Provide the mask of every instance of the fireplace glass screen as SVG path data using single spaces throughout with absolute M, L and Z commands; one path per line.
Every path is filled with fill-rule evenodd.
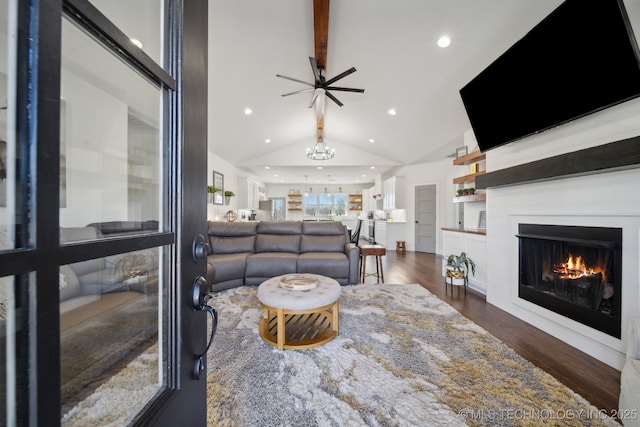
M 615 337 L 620 338 L 621 263 L 622 230 L 618 228 L 588 227 L 525 224 L 519 224 L 519 268 L 520 274 L 519 297 Z

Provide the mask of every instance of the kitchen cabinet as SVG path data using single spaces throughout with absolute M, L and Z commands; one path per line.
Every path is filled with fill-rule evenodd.
M 406 224 L 405 222 L 383 221 L 375 221 L 375 240 L 377 244 L 382 245 L 388 250 L 395 250 L 397 241 L 405 240 L 405 234 Z
M 259 210 L 259 200 L 266 200 L 266 193 L 260 193 L 260 189 L 265 188 L 262 184 L 249 178 L 238 178 L 238 189 L 237 193 L 238 207 L 240 209 L 246 209 Z
M 383 209 L 386 210 L 399 209 L 404 208 L 404 177 L 394 176 L 382 182 L 383 190 Z
M 370 189 L 363 189 L 362 192 L 362 211 L 367 212 L 372 209 L 371 208 L 372 198 Z
M 486 233 L 481 230 L 471 230 L 449 229 L 442 228 L 442 232 L 443 274 L 445 274 L 446 264 L 446 257 L 451 254 L 458 255 L 462 252 L 466 253 L 468 257 L 472 259 L 476 265 L 476 275 L 469 275 L 469 286 L 483 294 L 486 294 L 486 267 L 487 263 L 486 248 Z
M 371 194 L 373 198 L 377 198 L 378 196 L 382 194 L 382 183 L 381 176 L 377 175 L 374 180 L 374 185 L 371 190 Z

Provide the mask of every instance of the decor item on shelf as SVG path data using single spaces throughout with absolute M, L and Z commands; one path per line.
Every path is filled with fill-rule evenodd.
M 467 146 L 464 146 L 456 148 L 456 158 L 459 158 L 464 156 L 468 154 L 468 148 Z
M 233 210 L 229 210 L 225 213 L 224 217 L 227 221 L 228 222 L 235 222 L 237 219 L 237 215 Z
M 230 204 L 230 198 L 236 195 L 235 194 L 233 191 L 227 190 L 228 191 L 224 191 L 225 200 L 225 204 L 228 205 Z

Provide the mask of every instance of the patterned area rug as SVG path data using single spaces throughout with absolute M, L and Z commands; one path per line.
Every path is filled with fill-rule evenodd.
M 584 399 L 521 357 L 497 339 L 420 286 L 383 284 L 344 286 L 340 302 L 340 336 L 323 346 L 301 351 L 280 351 L 262 341 L 257 331 L 262 314 L 256 295 L 257 287 L 242 287 L 217 293 L 209 303 L 219 310 L 218 333 L 208 356 L 208 425 L 213 426 L 454 426 L 460 425 L 507 426 L 536 426 L 540 425 L 579 426 L 618 425 L 614 420 L 605 417 Z

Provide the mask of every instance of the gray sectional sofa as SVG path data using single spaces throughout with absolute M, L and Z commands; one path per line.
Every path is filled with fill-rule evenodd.
M 334 278 L 342 285 L 358 283 L 359 248 L 349 241 L 347 230 L 342 223 L 333 221 L 319 222 L 284 221 L 238 222 L 222 222 L 208 221 L 209 252 L 207 278 L 214 292 L 243 285 L 257 285 L 274 276 L 293 273 L 307 273 L 318 274 Z
M 118 263 L 120 259 L 132 254 L 141 256 L 145 261 L 145 265 L 139 267 L 151 273 L 157 272 L 158 266 L 158 250 L 150 249 L 101 258 L 93 259 L 60 267 L 60 294 L 61 312 L 64 313 L 77 307 L 97 296 L 111 293 L 132 291 L 131 286 L 126 283 Z M 119 234 L 135 234 L 141 232 L 158 229 L 157 221 L 136 222 L 132 221 L 121 221 L 117 222 L 96 223 L 83 227 L 60 227 L 60 243 L 65 243 L 81 241 L 89 241 Z

